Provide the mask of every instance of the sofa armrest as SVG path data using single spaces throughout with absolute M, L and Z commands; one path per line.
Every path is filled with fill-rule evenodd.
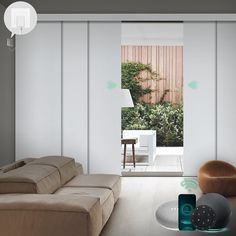
M 78 175 L 84 174 L 84 172 L 82 164 L 78 162 L 74 163 L 76 164 L 76 168 L 77 174 Z
M 90 197 L 84 197 L 76 195 L 37 194 L 5 194 L 0 196 L 0 222 L 1 234 L 5 236 L 10 236 L 14 235 L 21 236 L 50 236 L 54 235 L 59 236 L 63 236 L 67 235 L 74 236 L 98 236 L 102 228 L 102 210 L 98 198 Z

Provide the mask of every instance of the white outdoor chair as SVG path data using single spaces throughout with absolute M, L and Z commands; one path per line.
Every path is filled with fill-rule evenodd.
M 147 155 L 148 157 L 148 164 L 152 166 L 156 156 L 156 131 L 154 130 L 124 130 L 123 133 L 123 138 L 137 138 L 138 140 L 136 144 L 135 145 L 135 154 L 138 155 Z M 127 152 L 131 152 L 131 146 L 130 148 L 128 144 L 127 148 Z

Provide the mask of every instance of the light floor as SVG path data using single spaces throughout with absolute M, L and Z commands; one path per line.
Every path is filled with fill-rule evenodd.
M 156 150 L 157 155 L 155 160 L 152 166 L 150 166 L 146 164 L 141 163 L 141 164 L 137 163 L 135 168 L 134 168 L 132 163 L 127 163 L 125 169 L 123 169 L 123 165 L 121 166 L 122 176 L 182 176 L 183 174 L 182 161 L 183 152 L 183 148 L 181 147 L 157 147 L 157 152 Z
M 156 210 L 162 203 L 173 200 L 177 200 L 179 193 L 191 193 L 180 185 L 180 184 L 184 177 L 122 177 L 122 188 L 121 195 L 109 220 L 102 232 L 100 236 L 175 236 L 203 236 L 209 234 L 195 231 L 193 232 L 185 232 L 171 231 L 161 227 L 156 220 L 155 215 Z M 233 213 L 228 232 L 220 233 L 211 233 L 212 236 L 220 235 L 227 236 L 236 236 L 236 198 L 231 198 L 230 202 L 232 206 Z M 198 188 L 191 191 L 199 197 L 202 194 Z
M 157 155 L 175 155 L 182 156 L 184 152 L 184 148 L 182 147 L 156 147 L 156 151 Z

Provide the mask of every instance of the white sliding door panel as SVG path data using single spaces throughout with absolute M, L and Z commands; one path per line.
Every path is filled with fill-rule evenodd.
M 236 147 L 235 143 L 236 131 L 236 107 L 235 103 L 236 99 L 236 94 L 235 90 L 236 86 L 236 65 L 235 67 L 236 59 L 236 22 L 218 22 L 217 25 L 217 89 L 217 93 L 218 97 L 217 102 L 217 115 L 218 113 L 217 122 L 217 151 L 218 157 L 217 159 L 226 161 L 236 166 Z
M 89 147 L 90 173 L 109 173 L 120 174 L 121 158 L 120 148 L 121 128 L 120 86 L 121 82 L 121 60 L 120 56 L 121 40 L 121 26 L 120 22 L 114 23 L 105 22 L 107 23 L 89 23 L 89 30 L 89 93 Z M 116 84 L 115 88 L 109 89 L 108 85 L 109 81 Z
M 186 22 L 184 24 L 184 176 L 196 176 L 200 166 L 207 161 L 215 159 L 216 155 L 216 27 L 215 23 L 204 22 L 200 23 Z
M 82 164 L 85 172 L 87 171 L 87 154 L 88 146 L 87 142 L 88 136 L 87 132 L 88 130 L 88 94 L 87 55 L 88 48 L 87 45 L 87 23 L 81 23 L 63 23 L 63 133 L 63 155 L 74 157 L 79 162 Z
M 61 23 L 38 23 L 36 28 L 29 34 L 25 36 L 19 36 L 16 40 L 16 159 L 28 157 L 39 157 L 45 155 L 61 155 Z

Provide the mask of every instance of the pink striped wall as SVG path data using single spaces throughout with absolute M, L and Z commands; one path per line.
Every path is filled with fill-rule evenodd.
M 165 97 L 165 101 L 173 102 L 173 104 L 181 104 L 183 101 L 182 95 L 183 85 L 183 46 L 127 46 L 122 46 L 121 51 L 122 58 L 122 62 L 140 62 L 144 64 L 151 64 L 154 71 L 158 73 L 163 80 L 157 81 L 145 81 L 141 82 L 143 87 L 149 87 L 154 90 L 150 95 L 146 95 L 141 99 L 148 103 L 155 103 L 159 102 L 161 97 L 166 89 L 170 90 L 168 91 Z

